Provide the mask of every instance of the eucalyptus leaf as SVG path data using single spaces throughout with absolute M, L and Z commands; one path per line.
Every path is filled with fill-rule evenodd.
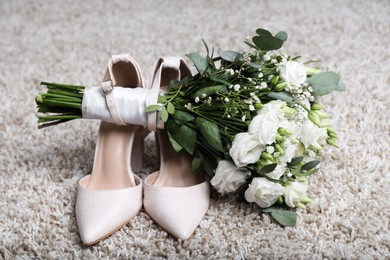
M 197 117 L 196 120 L 196 124 L 200 129 L 200 131 L 202 135 L 210 145 L 210 146 L 219 151 L 223 152 L 224 150 L 223 148 L 221 139 L 218 126 L 217 124 L 213 122 L 201 117 Z
M 290 105 L 294 105 L 292 104 L 294 103 L 292 95 L 290 93 L 283 91 L 281 92 L 272 92 L 268 94 L 268 98 L 269 97 L 275 100 L 280 100 L 284 101 Z
M 312 169 L 316 167 L 320 162 L 319 160 L 315 160 L 311 161 L 303 165 L 301 169 L 303 171 L 307 171 Z
M 203 156 L 198 157 L 194 158 L 192 162 L 191 169 L 192 171 L 196 171 L 200 166 L 203 162 L 204 160 Z
M 191 121 L 195 119 L 195 116 L 187 112 L 179 110 L 176 110 L 172 117 L 178 125 L 182 125 L 186 123 L 187 122 Z
M 267 174 L 273 171 L 274 171 L 277 166 L 277 165 L 278 164 L 275 163 L 267 165 L 262 168 L 261 168 L 260 172 L 263 174 Z
M 207 60 L 203 57 L 197 52 L 196 52 L 185 55 L 192 61 L 192 62 L 198 71 L 200 75 L 203 75 L 207 69 L 208 65 Z
M 297 157 L 293 158 L 289 164 L 287 165 L 291 166 L 295 166 L 301 163 L 304 158 L 305 157 L 300 156 L 302 157 Z
M 168 136 L 171 144 L 172 144 L 173 147 L 176 152 L 180 152 L 183 148 L 171 135 L 168 131 Z
M 151 105 L 147 107 L 146 107 L 144 111 L 147 112 L 153 112 L 159 110 L 161 107 L 161 105 Z
M 263 51 L 267 51 L 276 50 L 281 48 L 283 44 L 283 40 L 280 39 L 272 36 L 254 36 L 252 39 L 253 42 L 259 49 Z
M 277 38 L 283 41 L 284 42 L 286 42 L 288 38 L 288 36 L 286 32 L 282 31 L 278 32 L 275 36 Z
M 262 28 L 258 28 L 256 31 L 256 33 L 260 36 L 272 36 L 271 32 L 270 32 L 267 30 Z
M 308 82 L 309 82 L 313 89 L 314 94 L 320 96 L 326 95 L 330 93 L 334 90 L 336 90 L 340 91 L 345 90 L 345 86 L 341 79 L 339 74 L 329 71 L 331 72 L 324 72 L 316 74 L 309 78 Z
M 218 49 L 218 54 L 223 60 L 231 62 L 234 62 L 242 57 L 242 54 L 238 52 L 230 50 L 226 51 L 224 51 L 220 49 Z
M 175 108 L 171 102 L 170 101 L 167 105 L 167 110 L 169 114 L 174 114 L 175 112 Z
M 218 85 L 214 86 L 204 87 L 197 91 L 192 95 L 194 97 L 192 98 L 200 97 L 204 94 L 208 96 L 211 95 L 218 93 L 226 93 L 228 90 L 226 85 Z
M 167 121 L 169 116 L 168 112 L 165 107 L 162 107 L 161 112 L 161 117 L 163 121 L 164 122 L 166 122 Z
M 197 139 L 197 134 L 195 130 L 186 125 L 183 125 L 179 126 L 174 123 L 171 120 L 166 123 L 167 130 L 170 133 L 172 137 L 177 143 L 179 145 L 185 149 L 188 153 L 193 154 Z
M 263 210 L 263 212 L 266 212 L 271 213 L 271 215 L 280 225 L 284 226 L 291 227 L 296 225 L 297 218 L 297 214 L 295 212 L 287 210 L 271 208 L 268 209 Z

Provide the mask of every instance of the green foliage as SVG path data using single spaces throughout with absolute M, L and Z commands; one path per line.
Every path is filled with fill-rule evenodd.
M 308 81 L 312 87 L 315 94 L 319 96 L 327 95 L 328 94 L 335 90 L 340 91 L 344 91 L 346 87 L 345 86 L 345 85 L 341 79 L 340 75 L 334 72 L 323 72 L 314 75 L 310 77 Z
M 297 218 L 297 214 L 295 212 L 288 210 L 279 209 L 275 208 L 266 208 L 268 209 L 263 209 L 262 211 L 267 213 L 271 213 L 271 216 L 281 225 L 287 227 L 291 227 L 296 225 Z

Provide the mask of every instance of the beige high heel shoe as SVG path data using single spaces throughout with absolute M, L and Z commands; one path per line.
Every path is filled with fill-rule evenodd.
M 193 233 L 207 211 L 209 206 L 210 194 L 208 181 L 202 174 L 191 172 L 191 163 L 192 159 L 190 155 L 183 151 L 178 153 L 174 150 L 168 138 L 167 132 L 156 128 L 163 128 L 157 114 L 149 113 L 149 130 L 156 131 L 156 141 L 160 149 L 160 157 L 161 163 L 160 170 L 147 177 L 144 182 L 144 198 L 143 203 L 146 211 L 154 221 L 169 233 L 175 237 L 181 239 L 188 239 Z M 170 81 L 175 79 L 179 80 L 191 75 L 190 71 L 184 60 L 177 58 L 160 58 L 155 65 L 152 89 L 152 93 L 158 93 L 160 88 L 165 92 Z M 151 97 L 157 100 L 157 95 Z
M 142 206 L 142 182 L 140 178 L 133 174 L 133 170 L 139 170 L 142 166 L 143 141 L 144 137 L 142 133 L 143 127 L 131 125 L 125 125 L 119 114 L 115 104 L 112 88 L 116 86 L 129 87 L 143 87 L 143 80 L 141 72 L 137 64 L 129 54 L 114 55 L 109 61 L 107 71 L 103 79 L 102 87 L 106 97 L 106 101 L 111 115 L 116 124 L 104 122 L 100 124 L 98 141 L 96 145 L 95 158 L 92 173 L 79 181 L 76 208 L 77 221 L 82 242 L 87 245 L 92 245 L 107 237 L 128 223 L 140 210 Z

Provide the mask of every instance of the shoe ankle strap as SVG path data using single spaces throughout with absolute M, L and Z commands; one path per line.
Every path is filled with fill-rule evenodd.
M 119 125 L 126 125 L 121 117 L 115 102 L 113 91 L 113 89 L 116 85 L 116 80 L 113 72 L 113 68 L 116 63 L 123 62 L 128 63 L 134 67 L 135 71 L 136 82 L 136 86 L 131 87 L 143 87 L 143 79 L 141 71 L 138 65 L 132 57 L 128 54 L 121 54 L 119 55 L 113 55 L 110 59 L 108 63 L 107 70 L 102 81 L 101 86 L 105 95 L 106 103 L 109 110 L 111 116 L 115 123 Z
M 186 62 L 182 58 L 178 57 L 161 57 L 156 61 L 153 72 L 153 78 L 147 102 L 148 102 L 147 106 L 154 105 L 158 103 L 158 97 L 161 91 L 166 91 L 169 89 L 161 89 L 161 82 L 163 77 L 171 76 L 166 80 L 180 80 L 188 76 L 191 76 L 191 72 Z M 153 111 L 148 114 L 148 129 L 151 131 L 155 131 L 158 129 L 164 129 L 164 124 L 161 119 L 159 111 Z M 169 69 L 174 71 L 176 75 L 164 75 L 164 70 Z M 162 87 L 168 87 L 167 85 Z

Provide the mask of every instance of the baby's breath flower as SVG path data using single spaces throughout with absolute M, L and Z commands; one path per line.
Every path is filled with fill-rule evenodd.
M 231 118 L 231 115 L 229 114 L 228 113 L 227 118 Z
M 273 154 L 275 151 L 274 147 L 272 146 L 267 146 L 266 151 L 268 154 Z
M 276 76 L 272 74 L 268 76 L 268 80 L 270 81 L 271 80 Z
M 277 63 L 277 60 L 276 59 L 272 59 L 271 62 L 271 63 L 275 63 L 273 64 Z
M 250 111 L 254 111 L 255 109 L 256 108 L 252 105 L 249 105 L 249 109 Z
M 245 121 L 246 117 L 244 114 L 241 119 L 243 121 Z
M 263 60 L 266 61 L 268 61 L 272 58 L 267 54 L 263 56 Z
M 258 78 L 262 78 L 263 77 L 263 73 L 260 72 L 258 75 Z
M 198 96 L 195 98 L 195 103 L 198 103 L 200 100 Z
M 261 82 L 260 87 L 262 89 L 269 87 L 268 86 L 266 82 Z
M 229 102 L 230 102 L 229 98 L 227 97 L 225 97 L 224 101 L 228 103 Z
M 202 98 L 206 98 L 207 96 L 207 94 L 203 93 L 202 96 Z
M 235 91 L 239 91 L 241 87 L 240 84 L 235 84 L 233 87 Z

